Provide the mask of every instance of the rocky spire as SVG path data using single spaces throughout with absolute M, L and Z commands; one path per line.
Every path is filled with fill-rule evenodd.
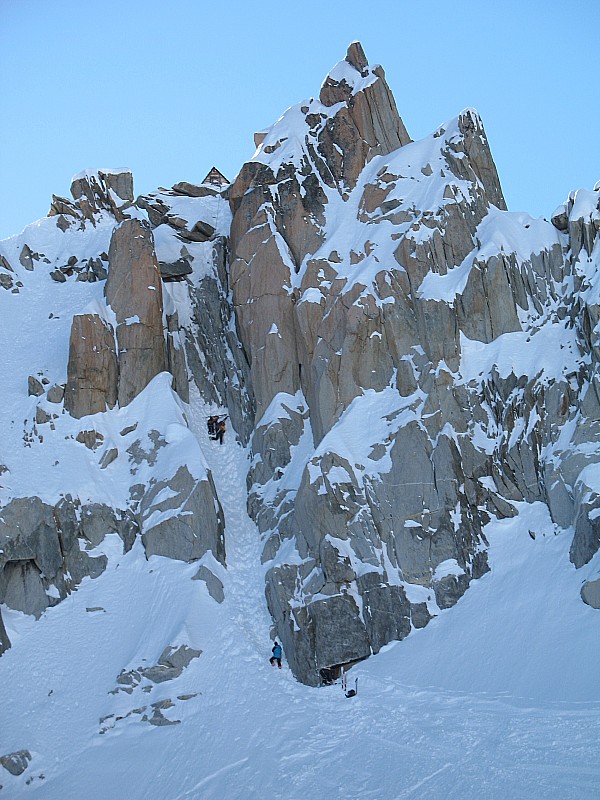
M 167 369 L 167 355 L 163 325 L 162 284 L 151 231 L 148 224 L 136 219 L 127 219 L 114 229 L 109 250 L 109 270 L 105 290 L 106 300 L 116 318 L 116 331 L 97 314 L 84 314 L 75 316 L 72 324 L 69 353 L 68 378 L 65 394 L 65 408 L 75 417 L 97 413 L 115 405 L 117 399 L 121 408 L 131 402 L 157 374 Z
M 357 70 L 362 73 L 368 66 L 368 62 L 360 41 L 354 41 L 349 45 L 346 56 L 346 60 Z
M 163 309 L 161 278 L 151 230 L 148 224 L 134 218 L 121 223 L 114 231 L 109 250 L 109 268 L 105 291 L 106 300 L 116 315 L 116 337 L 118 346 L 119 378 L 118 400 L 120 406 L 126 405 L 160 372 L 166 370 L 166 350 L 162 323 Z
M 341 102 L 347 103 L 350 119 L 367 147 L 364 164 L 375 155 L 387 154 L 411 141 L 403 122 L 398 113 L 393 96 L 386 82 L 383 68 L 378 65 L 370 67 L 361 44 L 357 41 L 350 44 L 345 59 L 337 64 L 323 82 L 320 93 L 320 102 L 329 107 Z M 344 143 L 337 135 L 332 143 L 343 149 Z
M 458 116 L 458 126 L 463 136 L 455 145 L 457 151 L 465 153 L 468 162 L 480 181 L 484 188 L 487 200 L 501 210 L 507 210 L 496 166 L 493 159 L 482 121 L 478 113 L 473 109 L 466 109 Z
M 322 85 L 319 101 L 311 100 L 291 108 L 268 131 L 252 161 L 245 164 L 230 190 L 230 204 L 234 215 L 231 230 L 232 265 L 231 282 L 241 337 L 252 368 L 252 379 L 259 412 L 264 409 L 278 392 L 294 392 L 301 386 L 294 328 L 294 298 L 289 290 L 293 273 L 298 271 L 304 259 L 322 245 L 328 188 L 336 189 L 345 202 L 365 167 L 374 156 L 389 153 L 411 142 L 397 109 L 381 66 L 370 67 L 360 43 L 352 42 L 345 57 L 331 70 Z

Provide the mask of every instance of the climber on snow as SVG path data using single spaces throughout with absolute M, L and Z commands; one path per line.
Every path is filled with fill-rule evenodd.
M 217 421 L 215 431 L 215 439 L 218 440 L 221 445 L 223 444 L 223 438 L 225 433 L 226 427 L 225 421 L 227 418 L 226 416 Z
M 270 662 L 271 666 L 274 666 L 276 660 L 280 670 L 282 667 L 282 648 L 276 640 L 272 650 L 272 657 L 270 658 Z
M 218 415 L 212 415 L 208 417 L 207 425 L 208 434 L 211 439 L 216 439 L 216 426 L 218 419 Z
M 220 419 L 220 415 L 212 415 L 208 417 L 207 423 L 207 427 L 209 438 L 214 441 L 218 440 L 222 445 L 226 427 L 225 422 L 229 415 L 223 415 Z

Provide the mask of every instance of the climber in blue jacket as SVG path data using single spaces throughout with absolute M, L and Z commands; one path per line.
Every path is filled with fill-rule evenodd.
M 283 668 L 282 667 L 282 648 L 276 640 L 274 646 L 272 649 L 272 657 L 270 658 L 270 662 L 271 666 L 274 666 L 276 660 L 277 661 L 279 669 Z

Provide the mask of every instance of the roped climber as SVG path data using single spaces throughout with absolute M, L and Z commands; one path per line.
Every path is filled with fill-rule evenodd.
M 282 667 L 282 648 L 280 644 L 276 640 L 272 650 L 272 656 L 270 659 L 271 666 L 274 666 L 276 660 L 280 670 Z
M 218 415 L 212 415 L 208 417 L 207 426 L 208 434 L 211 439 L 215 439 L 216 435 L 216 426 L 218 419 Z
M 225 433 L 226 427 L 225 420 L 226 422 L 227 417 L 222 417 L 224 418 L 218 420 L 216 424 L 215 433 L 215 439 L 218 440 L 221 445 L 223 444 L 223 438 Z
M 226 428 L 226 424 L 225 422 L 229 415 L 224 415 L 221 417 L 215 414 L 208 417 L 207 424 L 207 430 L 210 439 L 214 441 L 218 440 L 220 444 L 223 444 L 223 440 Z

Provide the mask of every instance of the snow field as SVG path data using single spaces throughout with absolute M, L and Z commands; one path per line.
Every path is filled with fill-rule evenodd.
M 140 542 L 123 557 L 119 539 L 109 536 L 100 548 L 110 556 L 108 570 L 95 581 L 86 579 L 76 592 L 37 621 L 3 609 L 13 645 L 0 662 L 4 695 L 0 713 L 0 752 L 29 748 L 34 758 L 27 771 L 16 779 L 3 770 L 1 797 L 38 797 L 50 800 L 125 798 L 129 800 L 251 800 L 281 794 L 290 800 L 432 798 L 503 800 L 509 798 L 591 798 L 600 785 L 597 620 L 576 595 L 584 576 L 574 572 L 561 590 L 550 591 L 556 562 L 568 551 L 567 534 L 553 535 L 543 506 L 524 506 L 519 517 L 491 526 L 491 573 L 473 585 L 459 604 L 401 643 L 393 644 L 349 673 L 350 684 L 358 676 L 358 696 L 347 700 L 339 686 L 310 689 L 297 683 L 289 670 L 269 667 L 271 621 L 266 608 L 258 531 L 245 513 L 247 457 L 228 428 L 223 446 L 207 439 L 205 418 L 220 409 L 205 407 L 197 395 L 192 397 L 191 422 L 214 478 L 226 517 L 227 570 L 222 570 L 226 599 L 220 606 L 210 598 L 202 581 L 191 581 L 198 567 L 158 557 L 146 561 Z M 155 664 L 165 646 L 183 643 L 203 651 L 177 679 L 112 695 L 120 671 Z M 154 728 L 131 711 L 169 698 L 175 704 L 163 716 L 180 724 Z

